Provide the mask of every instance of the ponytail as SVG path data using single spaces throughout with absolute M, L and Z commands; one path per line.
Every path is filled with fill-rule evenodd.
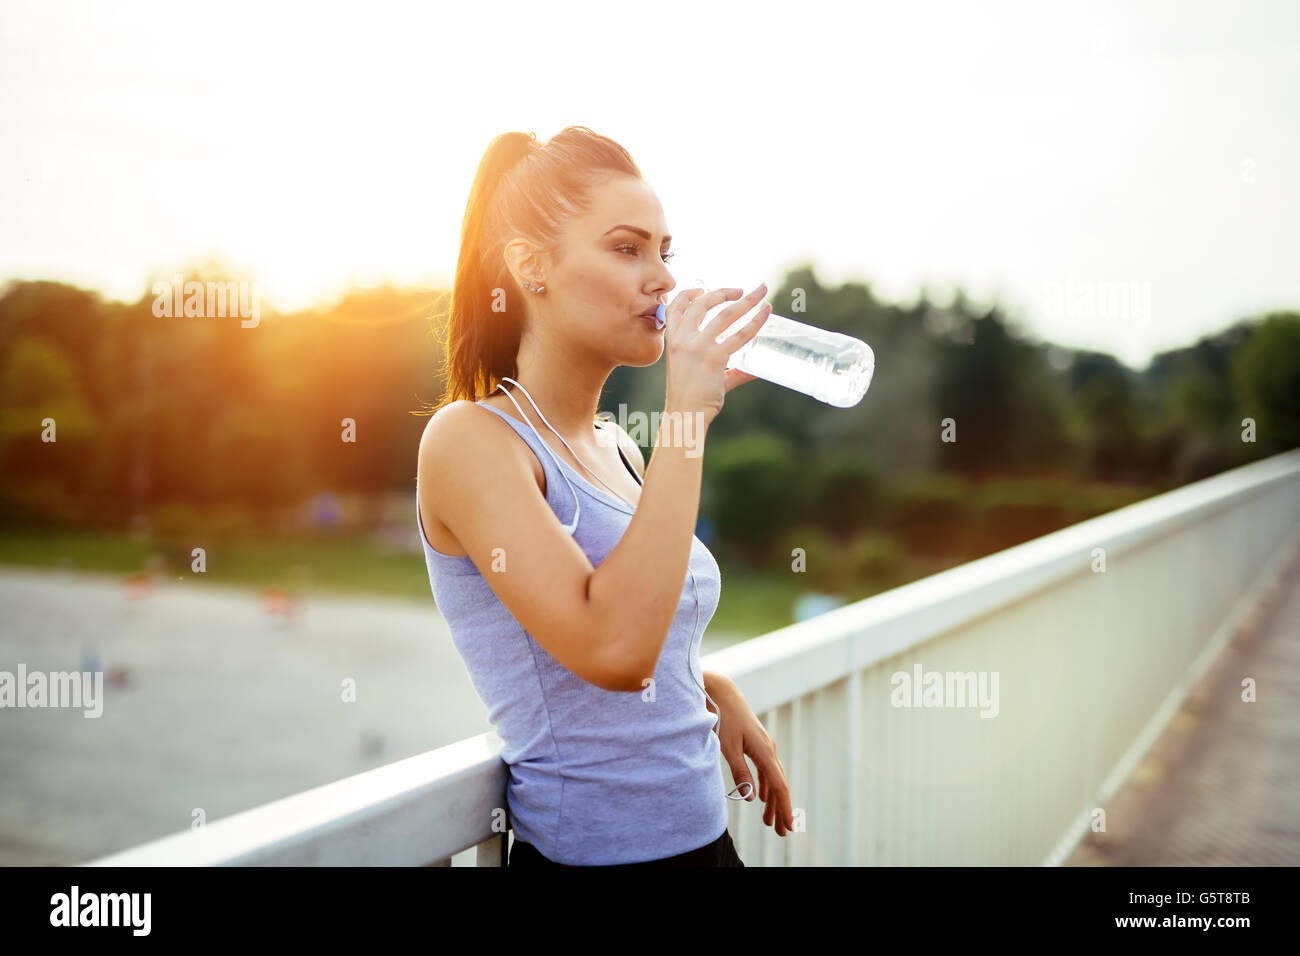
M 600 173 L 622 173 L 642 179 L 641 172 L 623 146 L 584 127 L 570 126 L 542 145 L 533 133 L 509 132 L 496 136 L 486 148 L 473 180 L 462 225 L 459 254 L 442 342 L 445 382 L 444 394 L 433 410 L 460 399 L 476 401 L 488 394 L 504 376 L 518 377 L 516 361 L 524 323 L 523 292 L 510 273 L 504 258 L 505 247 L 513 238 L 525 238 L 544 250 L 553 248 L 567 219 L 586 208 L 589 191 Z

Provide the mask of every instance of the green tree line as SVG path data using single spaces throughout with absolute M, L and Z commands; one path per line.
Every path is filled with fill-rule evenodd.
M 1188 346 L 1160 354 L 1140 373 L 1105 354 L 1067 349 L 1034 340 L 995 307 L 977 309 L 960 293 L 946 306 L 922 299 L 909 307 L 879 301 L 864 283 L 822 286 L 809 266 L 790 271 L 769 300 L 789 303 L 797 290 L 806 307 L 800 319 L 871 343 L 879 364 L 867 396 L 854 409 L 836 409 L 787 389 L 755 381 L 733 392 L 710 432 L 702 507 L 704 523 L 728 557 L 758 565 L 788 559 L 791 540 L 825 540 L 842 549 L 818 580 L 896 567 L 899 552 L 983 554 L 1165 488 L 1300 445 L 1300 313 L 1286 312 L 1248 318 Z M 382 287 L 352 292 L 332 305 L 291 313 L 266 313 L 254 329 L 235 318 L 156 317 L 151 293 L 134 303 L 110 302 L 94 292 L 50 281 L 12 281 L 0 297 L 0 526 L 65 526 L 122 530 L 141 514 L 181 513 L 210 527 L 224 515 L 245 526 L 267 510 L 295 507 L 322 491 L 366 495 L 413 491 L 416 450 L 428 407 L 440 396 L 438 336 L 447 295 L 441 290 Z M 610 379 L 600 407 L 648 414 L 663 408 L 663 360 L 648 369 L 619 367 Z M 942 440 L 942 422 L 951 419 L 956 441 Z M 353 423 L 355 441 L 344 442 L 345 419 Z M 1245 418 L 1253 421 L 1253 441 L 1243 440 Z

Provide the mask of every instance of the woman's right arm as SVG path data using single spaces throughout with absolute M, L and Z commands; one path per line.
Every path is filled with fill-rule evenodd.
M 651 678 L 679 604 L 689 565 L 692 537 L 697 522 L 702 480 L 702 465 L 708 422 L 701 419 L 690 434 L 693 448 L 687 448 L 673 422 L 697 411 L 669 405 L 665 411 L 634 515 L 622 537 L 589 579 L 587 597 L 593 619 L 602 623 L 602 633 L 609 646 L 606 652 L 619 663 L 626 691 L 641 690 L 645 680 Z
M 697 324 L 710 307 L 740 294 L 721 290 L 706 294 L 683 292 L 668 309 L 669 353 L 666 411 L 694 417 L 691 447 L 681 441 L 670 414 L 665 416 L 643 483 L 639 504 L 626 532 L 597 569 L 563 527 L 539 491 L 531 467 L 510 427 L 469 402 L 456 402 L 437 412 L 424 431 L 419 454 L 419 495 L 423 514 L 435 516 L 452 532 L 508 611 L 560 664 L 592 684 L 613 691 L 639 691 L 653 672 L 682 596 L 701 491 L 703 446 L 708 425 L 721 408 L 723 393 L 751 377 L 724 367 L 729 354 L 755 335 L 768 314 L 766 307 L 739 331 L 719 345 L 704 337 L 718 334 L 752 307 L 761 288 L 712 319 L 701 334 Z M 495 467 L 465 467 L 465 463 L 491 461 Z
M 431 516 L 450 530 L 501 602 L 526 631 L 562 665 L 586 681 L 608 690 L 624 690 L 629 679 L 588 599 L 587 590 L 594 568 L 581 547 L 564 529 L 539 489 L 529 458 L 533 454 L 505 422 L 469 401 L 458 401 L 439 410 L 426 426 L 420 445 L 418 471 L 419 502 L 427 530 Z
M 636 512 L 622 538 L 592 575 L 587 593 L 594 620 L 602 622 L 609 652 L 622 666 L 628 690 L 638 690 L 651 678 L 680 602 L 688 572 L 694 528 L 697 524 L 705 441 L 709 426 L 722 408 L 725 392 L 754 377 L 725 366 L 729 355 L 757 335 L 771 309 L 765 305 L 743 327 L 719 344 L 714 339 L 761 300 L 767 288 L 763 284 L 741 299 L 741 290 L 684 290 L 668 308 L 666 329 L 667 375 L 666 406 Z M 732 299 L 740 300 L 710 319 L 701 331 L 700 324 L 711 307 Z

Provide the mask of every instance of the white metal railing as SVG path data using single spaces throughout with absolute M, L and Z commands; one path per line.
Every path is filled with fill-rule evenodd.
M 1110 798 L 1287 559 L 1300 535 L 1300 449 L 1246 465 L 705 656 L 704 666 L 734 679 L 778 746 L 802 829 L 782 838 L 761 823 L 762 803 L 729 802 L 729 828 L 746 865 L 1057 864 L 1083 836 L 1093 812 Z M 506 835 L 493 831 L 491 808 L 504 808 L 507 773 L 495 734 L 487 733 L 93 861 L 90 865 L 501 865 Z M 902 707 L 891 702 L 894 674 L 914 675 L 918 665 L 924 674 L 997 676 L 997 716 L 981 717 L 978 706 Z

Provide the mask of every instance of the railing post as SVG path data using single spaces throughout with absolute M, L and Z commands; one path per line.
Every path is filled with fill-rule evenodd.
M 477 846 L 476 865 L 482 867 L 507 867 L 508 834 L 503 833 L 495 836 Z

